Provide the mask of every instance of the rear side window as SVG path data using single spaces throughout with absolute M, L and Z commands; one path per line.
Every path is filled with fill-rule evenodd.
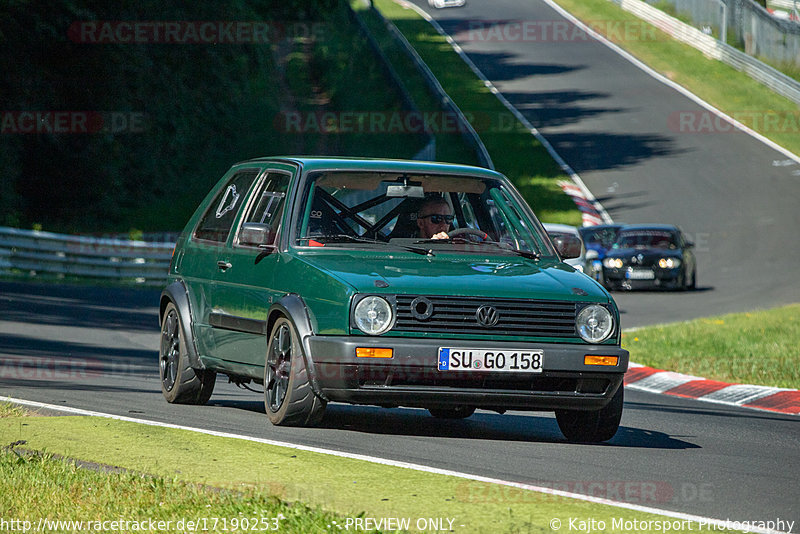
M 268 224 L 275 228 L 279 220 L 283 210 L 285 197 L 289 182 L 289 175 L 281 173 L 271 172 L 264 181 L 264 185 L 251 211 L 244 222 L 255 223 Z
M 241 206 L 248 191 L 261 169 L 247 169 L 235 174 L 216 196 L 203 216 L 194 233 L 195 239 L 222 243 L 226 242 L 229 235 L 238 210 Z

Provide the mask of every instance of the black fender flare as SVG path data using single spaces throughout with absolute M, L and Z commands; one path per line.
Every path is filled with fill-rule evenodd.
M 267 314 L 266 335 L 270 336 L 275 322 L 280 316 L 284 316 L 292 322 L 298 333 L 303 350 L 306 367 L 309 377 L 312 390 L 323 400 L 328 401 L 327 397 L 323 394 L 317 378 L 317 374 L 310 348 L 309 338 L 314 335 L 307 307 L 299 294 L 289 293 L 270 306 Z
M 188 356 L 191 367 L 198 370 L 205 370 L 206 367 L 199 357 L 192 328 L 192 316 L 190 303 L 188 295 L 188 291 L 183 281 L 179 280 L 170 284 L 162 291 L 160 299 L 159 316 L 159 328 L 162 322 L 165 309 L 170 301 L 175 305 L 180 316 L 182 328 Z

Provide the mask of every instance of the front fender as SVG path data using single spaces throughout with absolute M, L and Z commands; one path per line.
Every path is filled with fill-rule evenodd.
M 303 353 L 311 387 L 315 394 L 324 400 L 328 400 L 322 393 L 318 380 L 310 344 L 310 338 L 314 335 L 306 304 L 298 294 L 288 294 L 272 305 L 267 313 L 267 336 L 271 335 L 273 326 L 277 319 L 282 315 L 291 320 L 299 336 L 300 342 L 303 348 Z
M 193 369 L 204 370 L 206 367 L 199 357 L 193 333 L 192 323 L 193 323 L 187 288 L 182 281 L 178 280 L 169 285 L 163 290 L 160 298 L 159 319 L 159 326 L 163 320 L 163 315 L 168 303 L 172 302 L 176 307 L 180 316 L 184 339 L 190 364 Z

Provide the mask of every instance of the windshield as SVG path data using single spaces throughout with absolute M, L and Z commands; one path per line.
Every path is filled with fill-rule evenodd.
M 600 228 L 581 228 L 580 232 L 586 245 L 592 245 L 597 244 L 604 248 L 610 248 L 617 239 L 619 232 L 619 228 L 611 227 L 604 227 Z
M 295 237 L 297 245 L 358 248 L 394 246 L 433 254 L 445 252 L 486 254 L 490 252 L 503 255 L 522 254 L 527 257 L 552 256 L 556 254 L 527 206 L 520 205 L 517 194 L 503 180 L 470 176 L 338 171 L 312 173 L 306 181 Z
M 646 230 L 642 231 L 621 232 L 617 242 L 613 248 L 639 248 L 672 249 L 677 248 L 677 240 L 674 232 L 665 231 Z

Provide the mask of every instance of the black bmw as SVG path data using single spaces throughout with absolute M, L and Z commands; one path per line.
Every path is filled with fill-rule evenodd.
M 603 260 L 604 283 L 608 289 L 660 288 L 685 290 L 696 288 L 696 262 L 692 249 L 695 245 L 685 237 L 679 228 L 671 225 L 627 225 L 621 229 L 616 242 Z

